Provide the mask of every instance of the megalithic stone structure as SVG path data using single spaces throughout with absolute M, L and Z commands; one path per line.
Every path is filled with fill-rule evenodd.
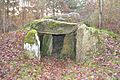
M 99 53 L 100 54 L 105 47 L 105 46 L 103 43 L 103 41 L 104 37 L 111 36 L 111 33 L 112 35 L 112 36 L 116 36 L 108 31 L 101 30 L 91 27 L 86 26 L 84 23 L 74 23 L 62 21 L 51 19 L 39 19 L 41 20 L 36 20 L 25 26 L 26 29 L 30 29 L 25 38 L 25 43 L 24 48 L 29 51 L 34 52 L 36 57 L 38 57 L 40 53 L 44 56 L 50 56 L 55 53 L 57 53 L 57 56 L 61 58 L 70 58 L 73 60 L 77 60 L 75 61 L 80 62 L 82 63 L 88 61 L 90 61 L 93 57 Z M 39 41 L 37 37 L 38 35 L 39 39 Z M 60 48 L 55 48 L 55 47 L 59 47 Z M 34 29 L 35 30 L 30 30 L 32 29 Z

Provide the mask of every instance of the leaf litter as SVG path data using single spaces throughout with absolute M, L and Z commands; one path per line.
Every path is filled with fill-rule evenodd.
M 57 58 L 53 56 L 41 58 L 41 60 L 24 58 L 23 55 L 23 40 L 26 33 L 26 31 L 13 31 L 15 32 L 11 32 L 3 34 L 0 37 L 0 80 L 119 80 L 120 78 L 120 42 L 119 40 L 115 40 L 109 37 L 106 37 L 105 41 L 104 39 L 104 43 L 106 46 L 106 48 L 102 54 L 95 57 L 94 58 L 93 60 L 88 63 L 84 63 L 82 64 L 76 63 L 70 59 L 64 60 L 57 59 Z

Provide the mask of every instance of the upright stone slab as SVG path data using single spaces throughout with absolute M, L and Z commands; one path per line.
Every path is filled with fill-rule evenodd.
M 30 58 L 35 58 L 36 57 L 40 59 L 40 43 L 39 38 L 37 32 L 37 31 L 32 29 L 32 30 L 29 31 L 26 35 L 24 39 L 24 43 L 25 55 Z
M 73 59 L 75 59 L 75 38 L 74 33 L 69 33 L 71 34 L 66 34 L 65 38 L 64 39 L 63 47 L 61 53 L 62 57 L 67 57 Z
M 96 49 L 97 50 L 96 46 L 98 41 L 98 37 L 96 37 L 100 35 L 98 35 L 96 36 L 93 30 L 93 33 L 91 29 L 90 31 L 89 28 L 84 24 L 80 25 L 79 25 L 77 32 L 77 34 L 76 39 L 77 39 L 76 44 L 76 61 L 79 62 L 83 62 L 87 60 L 88 58 L 89 53 L 95 53 Z
M 51 55 L 53 46 L 53 36 L 48 34 L 45 34 L 43 37 L 42 48 L 41 53 L 44 55 L 42 56 Z

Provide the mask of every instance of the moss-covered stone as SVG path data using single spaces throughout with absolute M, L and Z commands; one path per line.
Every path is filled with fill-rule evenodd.
M 30 51 L 32 52 L 26 50 L 25 52 L 24 50 L 23 58 L 28 59 L 32 59 L 36 57 L 34 53 L 35 52 Z
M 24 40 L 24 45 L 25 55 L 30 58 L 31 58 L 34 57 L 32 58 L 38 57 L 40 60 L 40 43 L 39 38 L 37 34 L 37 31 L 33 29 L 29 31 L 28 32 L 25 37 Z
M 25 37 L 24 39 L 24 43 L 27 43 L 32 44 L 36 43 L 35 34 L 37 34 L 37 31 L 33 29 L 29 31 L 28 32 Z
M 40 20 L 36 20 L 25 26 L 25 28 L 30 29 L 34 29 L 38 31 L 40 33 L 53 34 L 68 34 L 76 30 L 77 29 L 76 25 L 78 24 L 76 23 L 72 23 L 61 21 L 59 21 L 51 19 L 42 19 Z
M 42 48 L 41 52 L 43 56 L 49 55 L 50 56 L 51 55 L 53 46 L 52 47 L 53 39 L 52 35 L 47 34 L 49 35 L 44 35 L 43 37 Z
M 84 24 L 79 24 L 81 25 L 78 25 L 77 33 L 76 40 L 77 38 L 76 45 L 76 61 L 83 62 L 90 61 L 93 57 L 94 56 L 98 54 L 104 53 L 103 52 L 104 48 L 105 50 L 105 45 L 103 41 L 104 41 L 105 38 L 110 37 L 115 38 L 119 36 L 111 32 L 106 30 L 102 30 L 90 27 L 88 27 Z
M 61 55 L 59 56 L 64 55 L 63 58 L 65 57 L 72 58 L 70 59 L 75 60 L 75 37 L 74 33 L 70 33 L 72 34 L 67 34 L 64 39 L 63 48 L 62 47 Z

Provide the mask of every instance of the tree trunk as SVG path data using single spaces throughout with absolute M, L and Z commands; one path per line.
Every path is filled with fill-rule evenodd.
M 21 18 L 21 22 L 22 26 L 24 26 L 25 16 L 25 2 L 26 1 L 22 0 L 22 4 L 21 8 L 22 8 Z
M 99 28 L 103 27 L 103 0 L 99 0 Z
M 41 13 L 40 18 L 42 18 L 44 17 L 44 11 L 41 7 L 41 10 L 40 15 Z
M 55 1 L 53 0 L 53 4 L 52 8 L 53 16 L 55 16 Z
M 7 22 L 6 27 L 6 32 L 10 31 L 8 30 L 10 29 L 8 29 L 10 24 L 9 19 L 9 5 L 10 1 L 8 0 L 7 0 L 7 4 L 6 17 L 6 24 Z
M 5 17 L 6 19 L 5 15 L 6 11 L 5 10 L 5 1 L 3 0 L 3 23 L 2 28 L 3 26 L 2 31 L 4 33 L 5 33 L 6 27 L 6 21 Z

